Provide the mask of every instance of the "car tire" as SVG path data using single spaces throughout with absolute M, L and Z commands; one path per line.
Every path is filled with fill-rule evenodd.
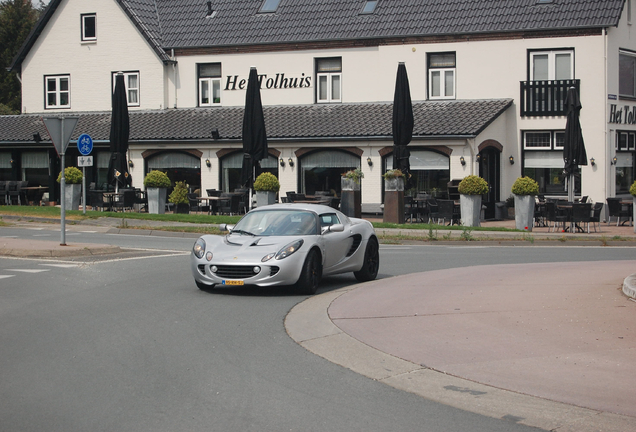
M 316 292 L 322 276 L 322 268 L 318 253 L 314 250 L 311 250 L 308 254 L 306 258 L 299 278 L 295 285 L 296 291 L 302 294 L 311 295 L 315 294 Z
M 369 239 L 366 247 L 363 265 L 361 269 L 353 274 L 358 281 L 363 282 L 370 281 L 376 279 L 379 269 L 379 246 L 377 240 L 373 237 Z
M 215 285 L 213 284 L 211 285 L 205 284 L 201 282 L 195 280 L 195 282 L 198 288 L 201 290 L 205 291 L 213 289 Z

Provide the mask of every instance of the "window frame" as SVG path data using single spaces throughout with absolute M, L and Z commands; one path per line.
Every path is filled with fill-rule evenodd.
M 71 83 L 70 74 L 58 74 L 56 75 L 44 75 L 44 95 L 45 109 L 71 109 Z M 56 105 L 49 104 L 49 94 L 54 93 L 56 97 Z M 61 98 L 62 93 L 66 93 L 68 102 L 65 106 L 60 104 Z M 56 89 L 52 91 L 49 90 L 48 84 L 50 80 L 55 80 L 56 85 Z M 63 91 L 61 90 L 61 86 L 60 84 L 62 79 L 67 79 L 67 90 Z
M 576 75 L 575 72 L 575 52 L 574 48 L 559 48 L 557 49 L 542 49 L 528 50 L 528 81 L 547 81 L 570 80 L 574 80 Z M 534 58 L 539 55 L 548 55 L 548 80 L 536 80 L 534 77 Z M 570 55 L 570 77 L 557 79 L 556 76 L 556 55 L 567 53 Z
M 636 52 L 630 50 L 624 49 L 619 49 L 619 57 L 618 80 L 618 88 L 619 98 L 632 100 L 636 99 Z M 632 68 L 631 73 L 632 73 L 630 86 L 633 90 L 633 94 L 624 94 L 621 92 L 623 85 L 622 75 L 621 70 L 621 60 L 626 57 L 630 59 Z
M 80 15 L 81 19 L 81 42 L 93 42 L 97 41 L 97 32 L 96 13 L 88 13 Z M 86 36 L 86 18 L 94 18 L 94 24 L 93 22 L 94 32 L 94 36 Z
M 323 58 L 315 58 L 316 80 L 316 103 L 342 103 L 342 57 L 327 57 Z M 321 61 L 335 60 L 338 59 L 340 63 L 339 71 L 320 71 L 319 65 Z M 326 80 L 326 98 L 321 98 L 321 91 L 323 88 L 323 84 L 320 79 L 324 77 Z M 339 97 L 334 97 L 334 80 L 338 80 L 337 88 Z
M 280 5 L 281 0 L 263 0 L 263 1 L 260 8 L 259 9 L 259 13 L 275 13 Z M 269 2 L 270 6 L 266 8 L 266 5 L 267 7 Z
M 197 89 L 198 93 L 197 98 L 199 108 L 200 107 L 219 106 L 222 105 L 222 72 L 222 62 L 212 62 L 210 63 L 197 63 Z M 211 76 L 201 77 L 201 66 L 206 65 L 210 65 L 212 64 L 219 66 L 219 76 Z M 208 86 L 210 100 L 207 104 L 203 102 L 203 93 L 202 86 L 205 82 Z M 214 101 L 214 84 L 218 83 L 219 95 L 218 103 Z
M 428 54 L 427 62 L 428 74 L 428 95 L 430 100 L 455 100 L 457 91 L 456 86 L 456 75 L 457 61 L 456 52 L 433 52 Z M 433 56 L 442 55 L 449 55 L 452 54 L 454 58 L 454 66 L 433 66 L 432 63 Z M 448 95 L 447 94 L 446 76 L 448 72 L 452 74 L 452 94 Z M 435 96 L 434 93 L 434 82 L 433 75 L 439 72 L 439 95 Z
M 563 146 L 557 144 L 557 134 L 564 135 L 565 131 L 563 130 L 523 130 L 522 133 L 523 150 L 532 151 L 563 151 Z M 527 138 L 529 134 L 549 134 L 550 138 L 549 140 L 550 142 L 548 146 L 527 146 Z
M 129 107 L 140 107 L 140 86 L 141 88 L 140 79 L 140 70 L 135 71 L 121 71 L 111 72 L 112 76 L 112 83 L 111 94 L 114 92 L 116 76 L 119 72 L 123 72 L 126 93 L 127 105 Z M 129 82 L 128 77 L 136 75 L 137 79 L 137 87 L 132 89 L 129 86 Z M 136 89 L 137 101 L 131 103 L 130 98 L 130 91 Z
M 379 0 L 365 0 L 362 9 L 360 13 L 362 15 L 367 15 L 374 14 L 379 2 Z

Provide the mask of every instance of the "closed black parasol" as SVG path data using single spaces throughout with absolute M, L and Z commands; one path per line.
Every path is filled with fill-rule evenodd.
M 117 73 L 115 86 L 112 98 L 112 108 L 110 138 L 110 145 L 111 157 L 109 162 L 108 175 L 108 180 L 109 184 L 114 184 L 116 189 L 120 186 L 129 186 L 131 183 L 131 178 L 128 172 L 128 165 L 126 155 L 128 150 L 129 128 L 129 117 L 126 92 L 124 78 L 123 74 Z
M 564 137 L 563 151 L 564 167 L 564 171 L 568 178 L 568 199 L 570 202 L 574 201 L 575 188 L 574 178 L 579 166 L 583 165 L 587 165 L 587 157 L 583 139 L 579 116 L 582 107 L 580 101 L 578 93 L 573 86 L 568 91 L 566 99 L 567 115 L 567 119 Z
M 398 65 L 393 105 L 392 128 L 393 140 L 394 144 L 393 151 L 393 169 L 400 169 L 406 177 L 405 182 L 406 189 L 410 189 L 410 151 L 407 147 L 412 138 L 414 123 L 413 111 L 410 93 L 410 89 L 405 63 L 401 62 Z
M 259 161 L 267 157 L 268 151 L 267 137 L 260 93 L 260 87 L 256 67 L 251 67 L 247 87 L 242 132 L 243 151 L 244 155 L 241 174 L 241 183 L 246 187 L 251 188 L 254 179 L 255 167 L 260 166 Z

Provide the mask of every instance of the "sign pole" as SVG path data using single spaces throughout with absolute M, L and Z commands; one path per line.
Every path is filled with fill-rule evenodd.
M 60 184 L 61 189 L 60 193 L 61 199 L 61 241 L 60 245 L 66 245 L 65 234 L 65 152 L 64 150 L 60 153 L 61 161 L 61 179 Z M 60 142 L 64 142 L 64 116 L 61 119 L 61 125 Z

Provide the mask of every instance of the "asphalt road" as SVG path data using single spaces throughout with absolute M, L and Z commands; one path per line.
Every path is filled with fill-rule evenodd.
M 73 231 L 66 241 L 114 244 L 137 249 L 121 257 L 107 257 L 91 260 L 41 261 L 0 258 L 0 422 L 0 431 L 212 431 L 407 431 L 531 431 L 513 420 L 492 419 L 442 405 L 368 379 L 307 352 L 288 337 L 282 323 L 289 309 L 306 298 L 283 289 L 198 291 L 190 275 L 187 253 L 195 239 L 152 236 L 135 236 Z M 382 245 L 380 277 L 444 268 L 495 263 L 606 260 L 625 258 L 626 248 L 408 246 Z M 18 236 L 25 239 L 57 239 L 59 230 L 0 228 L 0 236 Z M 345 275 L 326 279 L 319 293 L 356 283 L 353 276 Z

